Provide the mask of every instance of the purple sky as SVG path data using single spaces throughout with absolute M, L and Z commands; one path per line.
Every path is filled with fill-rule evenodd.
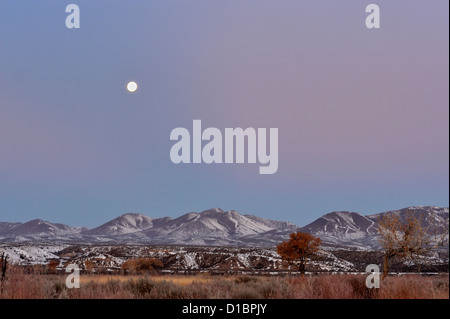
M 302 226 L 332 210 L 350 210 L 367 214 L 414 205 L 449 206 L 449 176 L 449 21 L 447 1 L 238 1 L 74 1 L 81 9 L 81 29 L 65 28 L 65 3 L 45 0 L 34 3 L 27 1 L 1 1 L 0 6 L 0 221 L 26 221 L 34 218 L 93 227 L 126 212 L 139 212 L 152 217 L 177 216 L 190 211 L 200 211 L 214 207 L 294 222 Z M 216 127 L 223 131 L 227 127 L 277 127 L 279 131 L 279 169 L 275 175 L 258 175 L 259 164 L 174 165 L 169 159 L 171 129 L 178 127 L 192 128 L 193 119 L 201 119 L 203 127 Z M 381 29 L 365 28 L 365 5 L 376 2 L 381 8 Z M 124 89 L 130 79 L 139 83 L 139 90 L 132 95 Z

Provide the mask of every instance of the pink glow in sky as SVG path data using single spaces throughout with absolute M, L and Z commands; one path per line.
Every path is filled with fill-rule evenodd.
M 372 213 L 414 205 L 448 206 L 449 162 L 449 100 L 448 1 L 377 1 L 382 13 L 380 30 L 370 30 L 365 27 L 365 4 L 360 1 L 191 1 L 185 3 L 166 1 L 144 3 L 140 1 L 110 1 L 108 6 L 93 1 L 77 1 L 82 15 L 81 29 L 69 30 L 64 26 L 65 10 L 50 1 L 29 4 L 12 1 L 0 3 L 0 172 L 0 221 L 24 221 L 34 218 L 90 226 L 131 211 L 156 217 L 220 207 L 303 225 L 332 210 L 349 210 Z M 279 169 L 273 176 L 258 175 L 258 165 L 174 165 L 169 158 L 171 129 L 178 127 L 191 127 L 193 119 L 201 119 L 204 127 L 279 128 Z M 139 89 L 132 95 L 124 88 L 131 79 L 138 83 Z

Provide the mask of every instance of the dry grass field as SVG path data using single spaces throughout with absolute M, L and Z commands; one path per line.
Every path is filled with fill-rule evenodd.
M 154 282 L 158 283 L 164 281 L 170 282 L 176 285 L 181 286 L 186 286 L 195 283 L 207 283 L 212 281 L 214 279 L 210 276 L 204 276 L 200 275 L 190 276 L 170 275 L 160 276 L 154 275 L 150 276 L 136 275 L 92 275 L 88 276 L 80 276 L 80 285 L 87 284 L 104 284 L 113 281 L 123 282 L 132 281 L 138 281 L 144 279 L 150 279 Z M 231 277 L 221 277 L 226 280 L 231 280 Z
M 144 298 L 161 299 L 296 299 L 449 299 L 449 275 L 430 276 L 406 275 L 389 277 L 382 281 L 380 289 L 369 289 L 365 287 L 365 275 L 328 275 L 308 276 L 301 278 L 288 276 L 282 277 L 248 276 L 219 276 L 197 275 L 193 276 L 161 275 L 80 275 L 80 288 L 68 289 L 65 284 L 66 275 L 60 274 L 44 274 L 13 266 L 9 270 L 4 281 L 0 299 L 28 299 L 32 298 L 43 299 L 109 299 L 113 298 L 140 299 Z

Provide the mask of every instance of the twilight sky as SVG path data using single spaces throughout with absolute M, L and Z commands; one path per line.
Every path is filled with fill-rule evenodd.
M 2 0 L 0 4 L 0 221 L 25 221 L 36 218 L 79 226 L 93 227 L 127 212 L 138 212 L 152 217 L 173 216 L 215 207 L 268 218 L 290 221 L 302 226 L 331 211 L 348 210 L 368 214 L 415 205 L 449 206 L 449 1 L 324 1 L 264 0 L 116 1 Z M 275 175 L 258 175 L 259 164 L 173 164 L 168 156 L 173 143 L 169 138 L 172 129 L 183 126 L 191 131 L 193 119 L 201 119 L 203 128 L 279 128 L 279 169 Z M 371 3 L 379 4 L 381 12 L 381 29 L 367 29 L 365 7 Z M 81 29 L 67 29 L 65 6 L 70 3 L 78 4 L 81 12 Z M 126 92 L 126 84 L 133 79 L 140 87 L 136 93 Z

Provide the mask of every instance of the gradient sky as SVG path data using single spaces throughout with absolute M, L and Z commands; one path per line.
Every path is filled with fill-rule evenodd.
M 415 205 L 449 206 L 449 1 L 319 1 L 261 0 L 119 1 L 1 0 L 0 5 L 0 221 L 26 221 L 36 218 L 78 226 L 94 227 L 127 212 L 138 212 L 152 217 L 173 216 L 215 207 L 268 218 L 290 221 L 302 226 L 331 211 L 348 210 L 368 214 Z M 175 165 L 170 161 L 169 152 L 174 142 L 169 140 L 170 131 L 178 126 L 191 129 L 193 119 L 201 119 L 204 128 L 249 127 L 277 127 L 279 131 L 279 169 L 275 175 L 258 175 L 259 164 L 205 164 Z M 365 28 L 365 6 L 371 3 L 379 4 L 381 11 L 381 29 Z M 81 11 L 81 29 L 67 29 L 65 8 L 68 3 L 77 3 Z M 125 88 L 130 80 L 138 82 L 139 90 L 131 95 Z

